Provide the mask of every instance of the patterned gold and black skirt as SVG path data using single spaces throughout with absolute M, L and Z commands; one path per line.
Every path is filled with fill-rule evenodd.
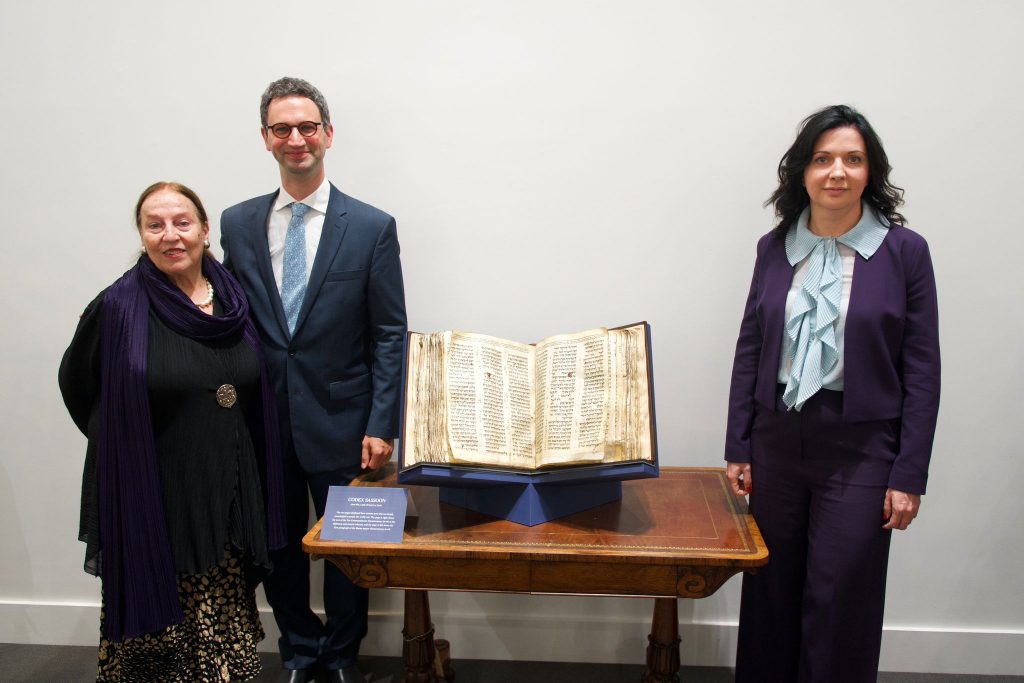
M 221 682 L 254 678 L 261 670 L 256 644 L 265 637 L 256 606 L 253 588 L 248 585 L 237 551 L 229 549 L 225 559 L 201 575 L 178 575 L 177 582 L 185 617 L 183 622 L 160 631 L 120 642 L 100 641 L 97 681 L 116 683 L 176 683 Z

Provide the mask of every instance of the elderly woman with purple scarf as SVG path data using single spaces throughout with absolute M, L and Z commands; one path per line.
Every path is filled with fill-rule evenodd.
M 225 681 L 253 678 L 261 670 L 255 644 L 264 636 L 254 600 L 254 587 L 270 567 L 267 550 L 283 545 L 280 454 L 273 394 L 246 300 L 237 282 L 208 252 L 207 212 L 193 191 L 177 183 L 158 182 L 143 191 L 134 211 L 143 251 L 136 265 L 89 303 L 60 365 L 59 383 L 68 411 L 88 440 L 82 488 L 80 539 L 86 543 L 85 571 L 101 576 L 103 605 L 97 681 Z

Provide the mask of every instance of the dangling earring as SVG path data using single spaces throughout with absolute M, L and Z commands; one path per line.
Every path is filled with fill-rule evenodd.
M 205 249 L 209 249 L 211 248 L 211 244 L 208 238 L 207 237 L 204 241 L 204 247 Z

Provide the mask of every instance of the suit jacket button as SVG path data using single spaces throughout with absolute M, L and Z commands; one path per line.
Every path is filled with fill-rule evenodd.
M 288 356 L 290 357 L 294 357 L 296 354 L 295 350 L 290 348 L 289 350 L 288 348 Z

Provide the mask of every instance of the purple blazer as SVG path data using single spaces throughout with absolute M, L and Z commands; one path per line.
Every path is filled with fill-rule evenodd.
M 936 289 L 928 246 L 923 237 L 903 226 L 893 224 L 877 252 L 867 261 L 857 253 L 844 337 L 844 388 L 843 419 L 852 422 L 901 419 L 899 448 L 889 479 L 889 487 L 903 492 L 924 494 L 939 404 L 940 362 Z M 785 306 L 794 271 L 786 256 L 783 236 L 772 232 L 759 239 L 753 276 L 737 342 L 730 390 L 725 457 L 730 462 L 749 462 L 751 458 L 751 436 L 756 402 L 758 409 L 775 411 Z

